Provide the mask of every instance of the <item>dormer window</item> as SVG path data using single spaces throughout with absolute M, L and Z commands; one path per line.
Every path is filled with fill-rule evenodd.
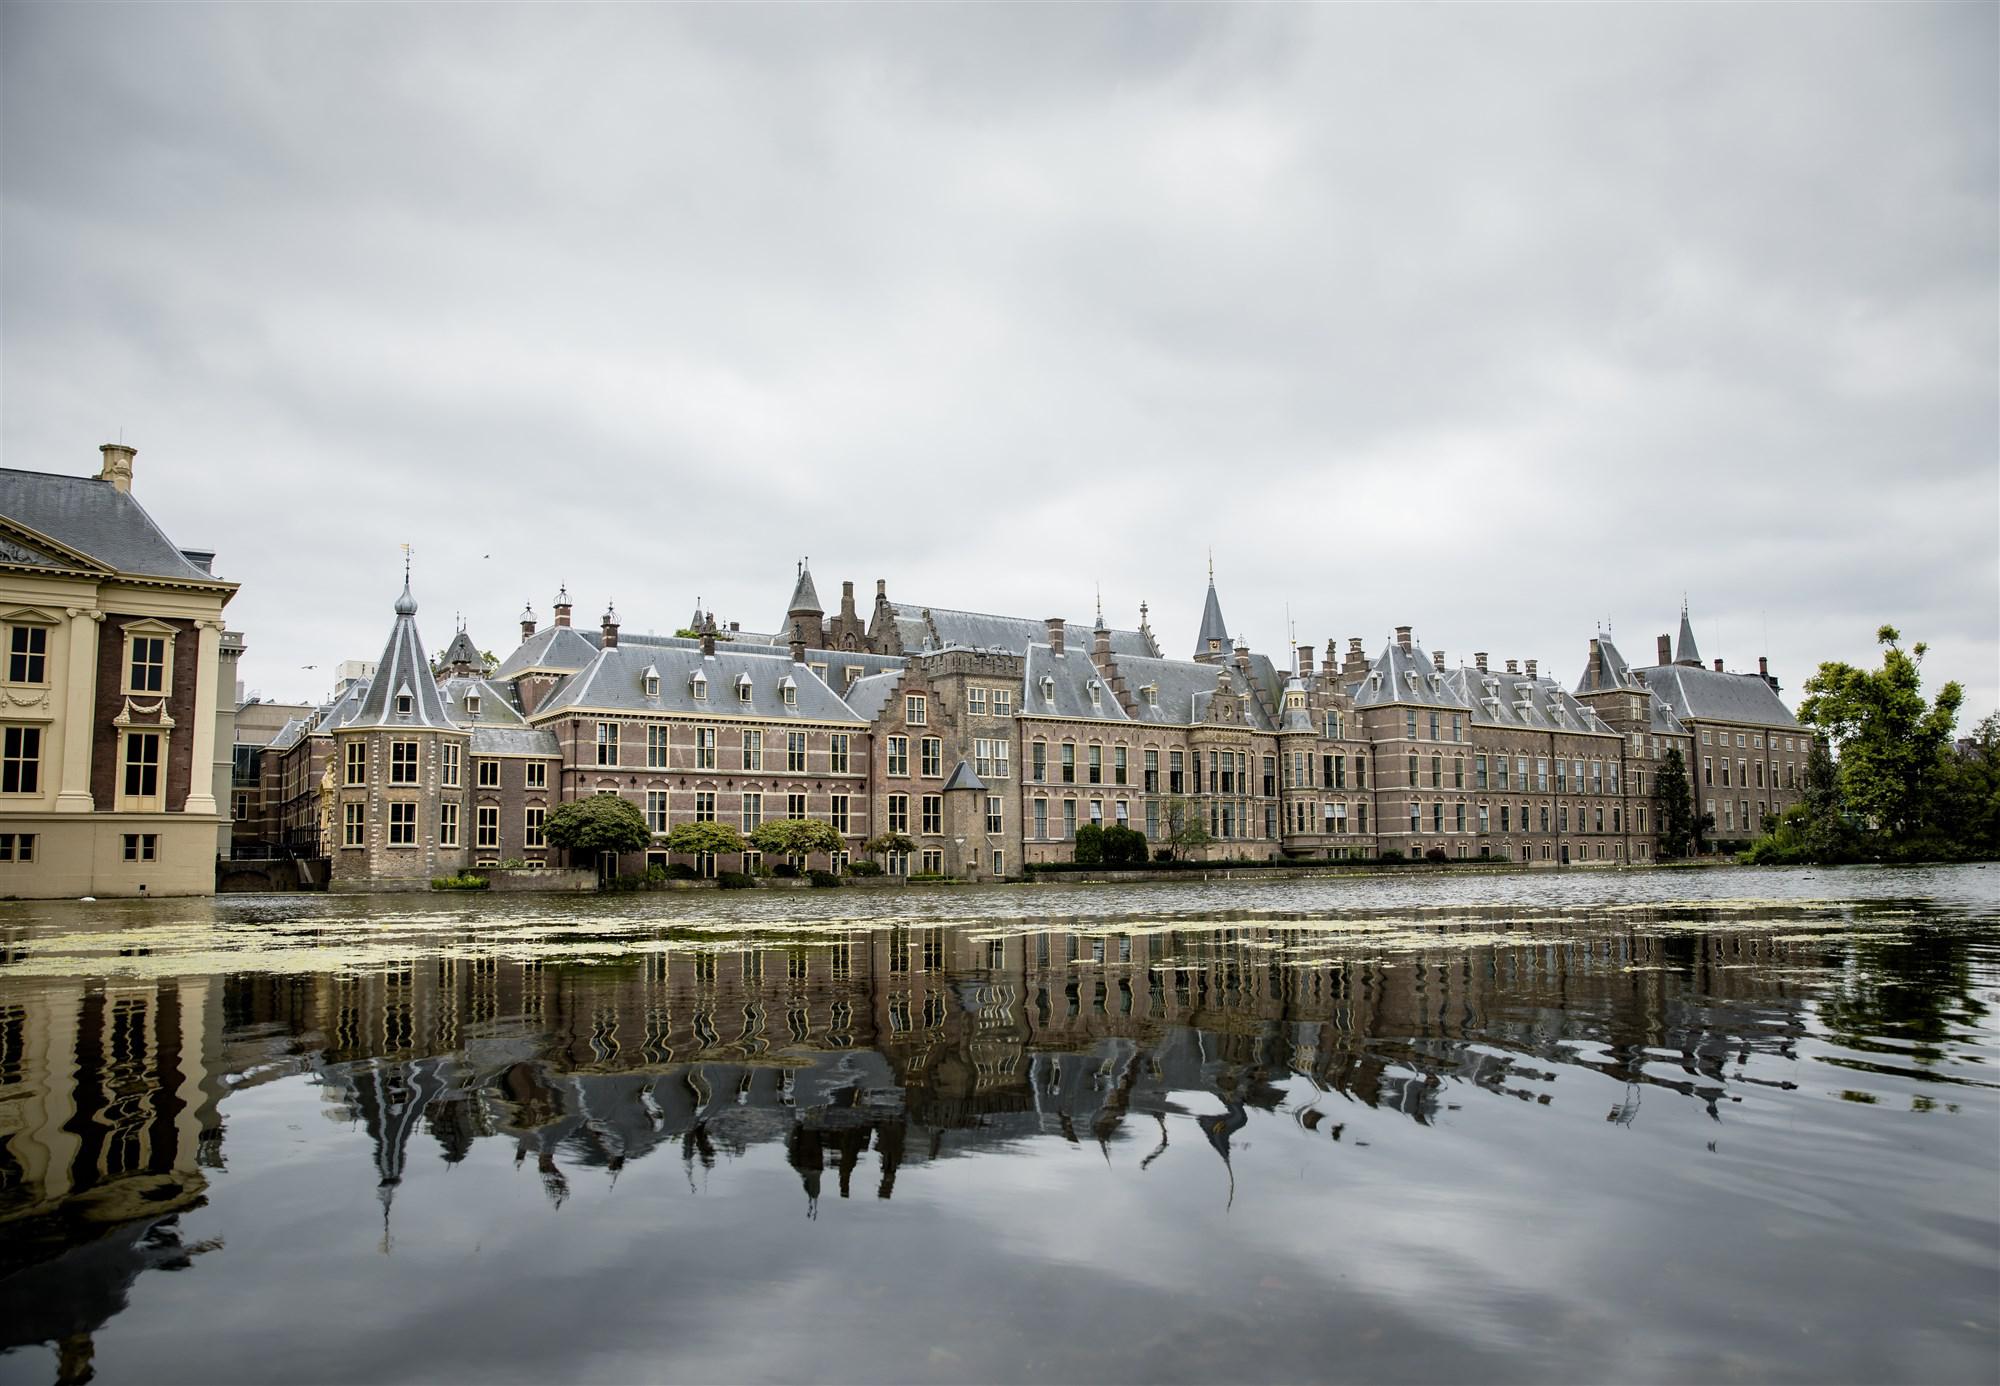
M 704 673 L 698 670 L 690 678 L 690 687 L 692 698 L 698 701 L 706 701 L 708 696 L 708 681 Z
M 1091 680 L 1088 686 L 1089 697 L 1093 709 L 1101 709 L 1101 684 L 1095 680 Z
M 753 693 L 753 686 L 750 677 L 746 674 L 740 674 L 736 682 L 736 690 L 739 702 L 748 703 L 752 701 Z
M 783 705 L 794 708 L 797 704 L 797 684 L 789 675 L 780 683 Z
M 660 679 L 657 673 L 648 673 L 644 679 L 644 688 L 645 696 L 650 699 L 658 698 L 660 690 Z
M 1140 690 L 1143 699 L 1148 707 L 1157 707 L 1158 691 L 1157 685 L 1146 685 Z
M 413 696 L 408 693 L 397 694 L 395 701 L 396 714 L 403 716 L 411 715 L 413 708 Z
M 476 718 L 480 715 L 481 698 L 478 694 L 468 694 L 465 700 L 465 709 L 468 716 Z
M 1055 691 L 1055 679 L 1048 674 L 1041 677 L 1041 686 L 1042 696 L 1045 701 L 1053 702 Z

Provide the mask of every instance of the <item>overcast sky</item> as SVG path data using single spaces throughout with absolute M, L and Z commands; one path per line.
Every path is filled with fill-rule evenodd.
M 1767 651 L 1790 699 L 1820 659 L 1872 662 L 1880 622 L 1931 643 L 1928 673 L 1968 684 L 1968 723 L 2000 699 L 2000 165 L 1995 6 L 1438 7 L 1434 8 L 35 6 L 0 7 L 0 442 L 7 467 L 85 473 L 118 436 L 138 448 L 136 492 L 178 543 L 217 549 L 252 692 L 319 698 L 337 661 L 379 653 L 411 543 L 424 636 L 437 649 L 462 611 L 483 647 L 510 650 L 524 602 L 546 623 L 560 581 L 590 624 L 613 598 L 629 630 L 673 630 L 697 602 L 755 629 L 776 628 L 803 553 L 831 607 L 843 578 L 925 604 L 1088 620 L 1099 583 L 1111 622 L 1131 626 L 1142 598 L 1169 653 L 1191 652 L 1211 546 L 1226 618 L 1256 649 L 1358 635 L 1374 653 L 1398 623 L 1451 656 L 1535 657 L 1572 680 L 1601 621 L 1639 663 L 1689 600 L 1704 654 L 1749 669 Z

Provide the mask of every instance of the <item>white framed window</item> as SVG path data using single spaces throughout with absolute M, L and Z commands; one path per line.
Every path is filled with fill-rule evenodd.
M 713 727 L 697 727 L 695 731 L 695 769 L 715 769 L 717 760 L 717 730 Z
M 942 778 L 942 742 L 940 738 L 927 736 L 920 739 L 920 773 L 924 778 Z
M 413 696 L 406 693 L 397 695 L 395 702 L 395 710 L 398 715 L 409 716 L 413 710 Z
M 542 806 L 529 806 L 524 811 L 524 848 L 532 850 L 546 849 L 544 830 L 547 809 Z
M 526 789 L 546 789 L 548 765 L 545 761 L 530 761 L 525 764 L 524 782 Z
M 787 769 L 792 772 L 803 773 L 807 768 L 807 733 L 801 731 L 787 732 Z
M 479 805 L 476 810 L 475 828 L 476 832 L 475 845 L 477 849 L 497 849 L 500 844 L 500 808 L 496 805 Z
M 670 763 L 670 728 L 664 725 L 655 724 L 647 726 L 647 768 L 667 768 Z
M 122 761 L 123 771 L 122 798 L 133 806 L 142 808 L 154 805 L 161 796 L 165 735 L 161 732 L 129 730 L 124 733 Z
M 444 802 L 439 805 L 439 822 L 438 841 L 440 848 L 457 848 L 460 844 L 460 805 L 455 802 Z
M 829 756 L 829 773 L 848 773 L 850 768 L 850 735 L 846 733 L 831 733 L 828 738 Z
M 392 801 L 389 805 L 389 830 L 388 845 L 392 847 L 411 847 L 417 844 L 417 804 L 412 801 Z
M 838 833 L 845 835 L 850 831 L 850 797 L 845 794 L 835 794 L 831 796 L 829 808 L 829 821 Z
M 454 742 L 443 742 L 440 747 L 441 786 L 448 788 L 461 788 L 462 748 Z
M 42 749 L 42 731 L 41 727 L 15 724 L 6 726 L 0 733 L 0 794 L 36 794 L 40 792 L 40 776 Z
M 761 771 L 763 767 L 763 734 L 761 730 L 744 730 L 742 738 L 742 768 L 747 771 Z
M 419 781 L 419 752 L 418 743 L 411 741 L 393 741 L 390 745 L 390 784 L 395 785 L 416 785 Z
M 1012 690 L 998 689 L 991 692 L 992 715 L 996 717 L 1010 717 L 1012 713 Z
M 911 694 L 906 696 L 906 725 L 913 727 L 927 725 L 927 697 L 921 694 Z
M 905 794 L 893 794 L 886 797 L 886 831 L 893 833 L 907 833 L 909 829 L 909 796 Z
M 596 729 L 596 764 L 603 766 L 616 766 L 619 762 L 619 725 L 614 722 L 598 722 Z
M 48 627 L 37 624 L 16 624 L 8 626 L 6 678 L 9 683 L 39 685 L 47 683 L 47 661 Z
M 968 701 L 968 714 L 974 716 L 987 716 L 988 690 L 982 687 L 970 686 L 967 691 Z
M 698 669 L 690 678 L 690 689 L 692 697 L 695 701 L 706 701 L 708 696 L 708 681 L 705 674 Z
M 669 828 L 669 797 L 667 792 L 662 790 L 650 790 L 646 792 L 645 815 L 649 830 L 657 835 L 666 833 Z
M 348 802 L 343 805 L 343 831 L 342 846 L 348 848 L 359 848 L 365 846 L 365 805 L 360 802 Z
M 476 779 L 478 788 L 498 788 L 500 784 L 500 761 L 488 758 L 476 761 Z
M 142 626 L 126 628 L 126 680 L 124 692 L 137 694 L 160 694 L 168 688 L 172 642 L 168 632 L 155 629 L 155 623 L 147 623 Z
M 786 813 L 788 818 L 794 820 L 804 819 L 807 815 L 807 795 L 801 792 L 791 792 L 786 795 Z
M 909 777 L 909 738 L 905 736 L 888 736 L 885 741 L 885 774 L 897 777 Z
M 365 743 L 357 740 L 346 744 L 344 754 L 344 784 L 351 786 L 358 786 L 366 783 L 367 747 Z
M 988 795 L 986 802 L 986 832 L 995 836 L 1004 832 L 1004 798 L 998 795 Z
M 123 860 L 127 862 L 152 862 L 158 859 L 158 834 L 148 833 L 129 833 L 123 835 Z
M 921 831 L 928 835 L 942 834 L 942 815 L 943 799 L 941 795 L 921 795 Z
M 761 792 L 750 791 L 742 794 L 742 809 L 741 813 L 742 829 L 746 834 L 755 830 L 762 825 L 763 817 L 763 796 Z
M 753 682 L 746 673 L 738 676 L 735 685 L 739 703 L 747 704 L 753 702 L 754 692 Z

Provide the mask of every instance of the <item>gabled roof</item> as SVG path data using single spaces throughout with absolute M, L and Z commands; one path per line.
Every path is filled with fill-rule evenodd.
M 1458 705 L 1469 709 L 1474 723 L 1521 728 L 1544 732 L 1575 732 L 1616 735 L 1594 711 L 1550 678 L 1489 671 L 1484 673 L 1462 665 L 1444 674 L 1445 687 Z
M 1735 722 L 1784 728 L 1797 728 L 1797 720 L 1761 675 L 1722 672 L 1677 664 L 1644 669 L 1647 686 L 1683 721 L 1691 719 Z
M 1124 723 L 1130 722 L 1108 682 L 1086 654 L 1069 651 L 1058 657 L 1050 646 L 1043 644 L 1027 646 L 1020 711 L 1023 716 L 1054 717 L 1075 720 Z
M 116 572 L 224 587 L 236 586 L 197 566 L 164 534 L 131 494 L 97 478 L 0 469 L 0 515 Z M 48 555 L 25 555 L 8 561 L 42 563 Z
M 446 667 L 456 664 L 463 664 L 473 668 L 486 668 L 486 658 L 471 640 L 466 630 L 460 628 L 439 659 L 440 667 Z
M 1453 691 L 1448 675 L 1437 670 L 1433 660 L 1415 640 L 1407 650 L 1392 639 L 1371 667 L 1370 672 L 1350 689 L 1356 707 L 1404 704 L 1427 707 L 1466 708 L 1462 695 Z
M 1202 719 L 1225 667 L 1235 693 L 1248 694 L 1240 671 L 1231 666 L 1165 658 L 1119 657 L 1115 667 L 1135 701 L 1130 720 L 1159 725 L 1189 726 Z M 1273 727 L 1256 697 L 1244 697 L 1247 725 L 1267 731 Z M 1154 690 L 1150 702 L 1146 690 Z
M 850 709 L 863 720 L 872 722 L 880 713 L 902 677 L 900 669 L 862 676 L 855 681 L 846 692 L 845 701 Z
M 954 647 L 1022 653 L 1032 644 L 1047 640 L 1047 622 L 1039 619 L 994 615 L 907 603 L 890 604 L 903 650 L 909 654 Z M 1114 654 L 1157 655 L 1159 651 L 1141 630 L 1108 630 Z M 1092 648 L 1093 628 L 1065 620 L 1064 635 L 1065 649 L 1088 656 Z
M 562 753 L 559 741 L 554 732 L 537 728 L 478 725 L 472 729 L 470 753 L 475 756 L 498 756 L 502 755 L 559 757 Z
M 699 714 L 705 718 L 847 722 L 862 721 L 807 665 L 793 664 L 788 656 L 718 647 L 716 655 L 705 658 L 699 651 L 652 645 L 621 645 L 597 651 L 591 663 L 568 679 L 533 715 L 534 722 L 570 709 L 599 709 L 636 712 Z M 657 694 L 647 696 L 646 670 L 655 670 L 659 681 Z M 782 689 L 788 679 L 796 688 L 796 703 L 785 704 Z M 697 672 L 705 683 L 706 698 L 695 699 L 693 691 Z M 741 700 L 736 689 L 741 679 L 747 679 L 751 699 Z
M 1608 635 L 1599 635 L 1596 639 L 1599 658 L 1599 681 L 1594 688 L 1591 681 L 1592 671 L 1588 659 L 1575 689 L 1577 693 L 1612 691 L 1637 691 L 1640 687 L 1629 666 Z
M 395 605 L 396 620 L 368 688 L 347 727 L 398 727 L 458 730 L 448 712 L 415 624 L 416 603 L 407 583 Z M 408 696 L 410 711 L 399 711 L 400 700 Z
M 466 727 L 526 727 L 526 721 L 515 705 L 510 689 L 489 679 L 475 676 L 459 676 L 443 680 L 442 690 L 451 717 L 458 725 Z M 478 697 L 477 714 L 470 710 L 469 699 Z
M 538 631 L 502 660 L 492 677 L 503 680 L 512 679 L 529 670 L 549 670 L 567 672 L 584 668 L 596 655 L 596 645 L 574 626 L 551 625 Z

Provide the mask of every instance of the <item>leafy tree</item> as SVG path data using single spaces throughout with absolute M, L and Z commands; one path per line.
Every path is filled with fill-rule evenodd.
M 1104 828 L 1094 823 L 1086 823 L 1077 828 L 1074 841 L 1073 860 L 1080 865 L 1101 865 L 1104 859 Z
M 1113 824 L 1102 829 L 1102 857 L 1106 865 L 1133 865 L 1146 863 L 1148 856 L 1148 843 L 1143 833 L 1121 824 Z
M 1198 802 L 1182 797 L 1172 797 L 1166 800 L 1165 815 L 1167 829 L 1166 840 L 1176 848 L 1199 848 L 1207 845 L 1213 840 L 1205 825 L 1201 808 Z
M 1880 670 L 1862 670 L 1841 662 L 1825 662 L 1807 681 L 1799 718 L 1820 730 L 1832 743 L 1837 755 L 1839 788 L 1847 805 L 1885 835 L 1892 849 L 1912 842 L 1935 816 L 1937 792 L 1948 771 L 1946 762 L 1964 690 L 1955 681 L 1944 684 L 1934 701 L 1926 701 L 1921 691 L 1921 665 L 1927 646 L 1919 641 L 1906 654 L 1894 626 L 1883 625 L 1876 636 L 1885 649 Z
M 1691 790 L 1684 761 L 1679 748 L 1669 748 L 1654 778 L 1654 791 L 1661 855 L 1672 858 L 1686 857 L 1695 847 L 1696 829 Z
M 669 850 L 677 853 L 723 855 L 743 852 L 747 846 L 743 835 L 731 825 L 714 821 L 694 821 L 675 825 L 667 834 L 666 843 Z
M 1958 848 L 1958 854 L 1989 858 L 2000 856 L 2000 712 L 1980 720 L 1970 738 L 1961 743 L 1957 753 L 1949 758 L 1938 796 L 1937 816 L 1939 832 Z
M 770 856 L 801 857 L 814 853 L 830 854 L 841 850 L 842 838 L 829 822 L 808 818 L 804 819 L 774 819 L 763 822 L 749 836 L 750 844 Z
M 864 842 L 864 851 L 874 855 L 885 856 L 896 853 L 906 854 L 915 850 L 915 842 L 905 834 L 886 831 Z
M 1823 738 L 1810 738 L 1801 798 L 1750 850 L 1745 859 L 1754 864 L 1812 863 L 1825 864 L 1854 860 L 1859 851 L 1849 826 L 1835 767 Z
M 632 803 L 614 794 L 590 795 L 558 806 L 549 812 L 544 823 L 544 837 L 552 845 L 571 852 L 588 854 L 592 860 L 643 849 L 652 839 L 643 813 Z

